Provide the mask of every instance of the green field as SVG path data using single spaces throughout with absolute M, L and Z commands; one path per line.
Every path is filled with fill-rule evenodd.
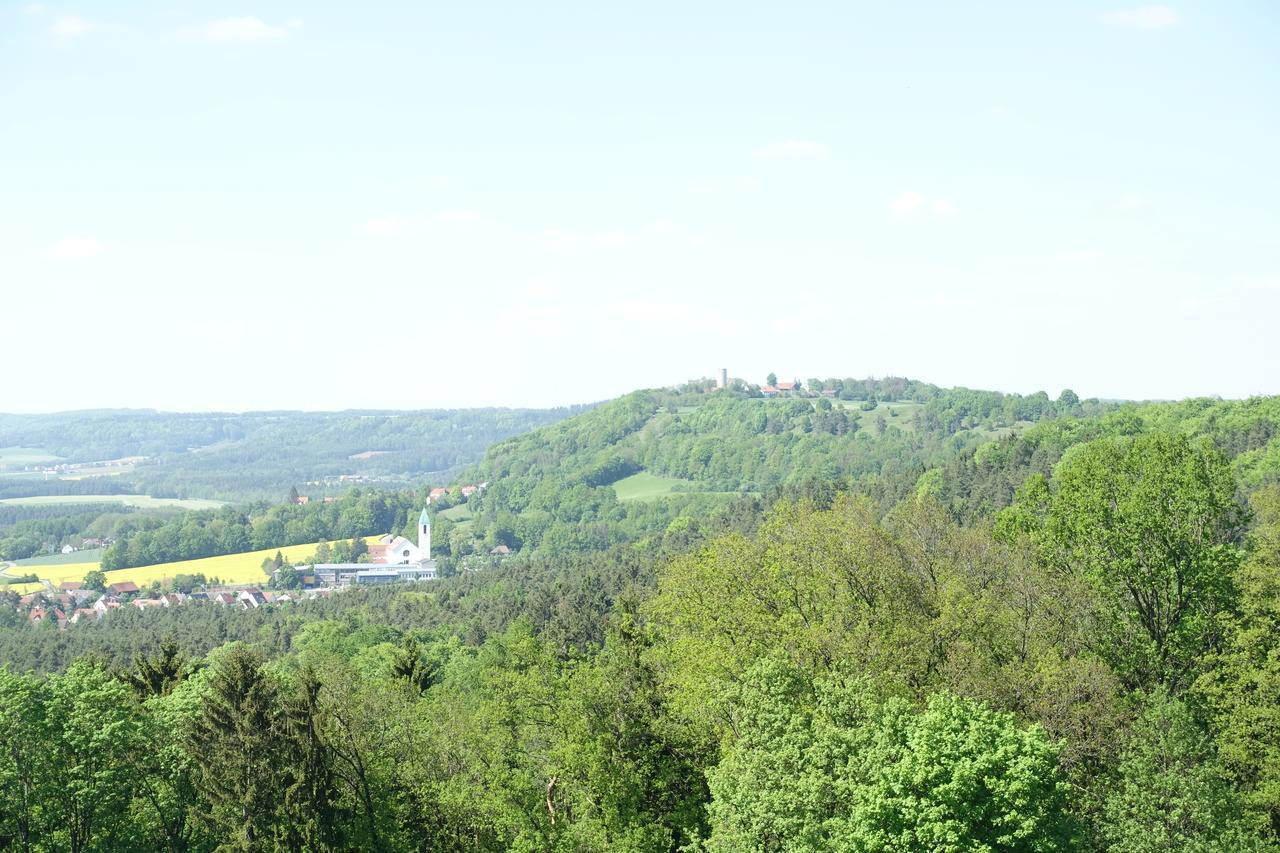
M 0 449 L 0 467 L 22 466 L 44 464 L 56 461 L 60 458 L 39 448 L 7 447 Z
M 15 565 L 22 567 L 54 566 L 100 561 L 103 549 L 87 549 L 65 554 L 57 554 L 31 558 L 15 561 Z M 20 570 L 13 574 L 23 574 Z
M 650 500 L 666 496 L 676 491 L 678 487 L 692 485 L 690 481 L 657 475 L 643 471 L 617 481 L 611 485 L 620 501 L 637 500 Z
M 449 519 L 454 522 L 459 522 L 471 520 L 473 516 L 466 504 L 460 504 L 437 513 L 440 517 Z
M 3 499 L 0 504 L 19 505 L 72 504 L 97 503 L 118 503 L 128 506 L 147 509 L 164 508 L 172 508 L 198 510 L 203 509 L 215 509 L 223 506 L 225 502 L 202 499 L 175 499 L 155 498 L 144 495 L 57 495 L 55 496 L 39 496 Z
M 469 530 L 472 526 L 474 522 L 474 517 L 469 508 L 466 504 L 460 504 L 437 513 L 439 517 L 447 519 L 455 524 L 458 529 L 465 530 Z

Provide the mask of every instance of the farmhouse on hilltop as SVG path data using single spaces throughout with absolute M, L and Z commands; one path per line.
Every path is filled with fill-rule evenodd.
M 403 536 L 386 537 L 386 541 L 370 548 L 372 563 L 335 563 L 314 565 L 310 571 L 321 585 L 339 587 L 355 584 L 368 584 L 401 581 L 434 580 L 437 576 L 436 562 L 431 558 L 431 529 L 429 516 L 425 507 L 419 516 L 416 545 Z

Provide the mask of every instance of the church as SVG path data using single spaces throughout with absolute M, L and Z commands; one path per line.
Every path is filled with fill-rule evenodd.
M 402 536 L 388 536 L 369 549 L 371 560 L 367 563 L 342 563 L 316 564 L 309 569 L 319 585 L 335 587 L 405 581 L 432 580 L 437 578 L 437 567 L 431 556 L 431 527 L 428 512 L 424 507 L 418 519 L 416 544 Z

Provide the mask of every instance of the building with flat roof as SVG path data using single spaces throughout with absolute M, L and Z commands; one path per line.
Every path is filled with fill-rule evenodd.
M 375 558 L 373 562 L 315 564 L 306 572 L 314 576 L 317 585 L 329 587 L 344 587 L 354 584 L 370 584 L 405 581 L 435 580 L 438 575 L 435 561 L 431 557 L 431 526 L 428 512 L 424 507 L 418 520 L 416 545 L 402 536 L 387 536 L 378 546 L 370 549 Z

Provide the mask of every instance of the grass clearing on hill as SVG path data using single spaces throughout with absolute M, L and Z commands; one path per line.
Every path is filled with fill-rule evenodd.
M 691 481 L 657 475 L 643 471 L 617 481 L 611 484 L 619 501 L 638 500 L 651 500 L 673 494 L 679 487 L 693 485 Z
M 116 503 L 144 509 L 173 508 L 193 510 L 214 509 L 224 506 L 226 502 L 203 499 L 179 499 L 157 498 L 145 495 L 122 495 L 51 495 L 1 499 L 0 504 L 19 505 L 38 505 L 100 503 Z
M 456 523 L 470 520 L 474 517 L 466 504 L 460 504 L 437 513 L 440 517 L 445 518 Z

